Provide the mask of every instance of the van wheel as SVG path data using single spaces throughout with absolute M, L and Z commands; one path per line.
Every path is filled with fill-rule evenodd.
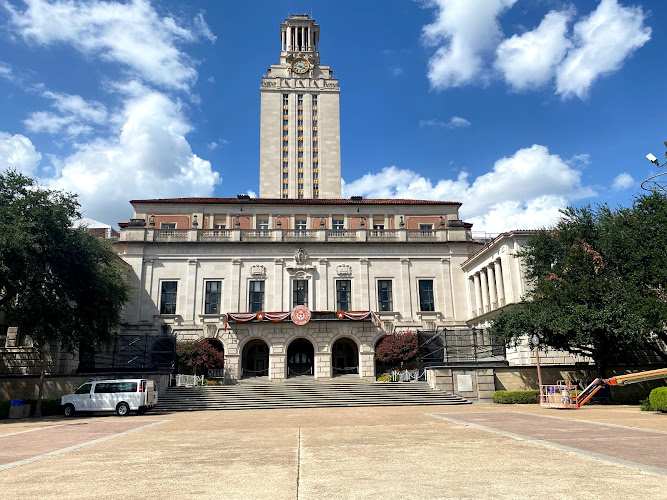
M 71 404 L 66 404 L 64 408 L 64 416 L 67 417 L 71 417 L 74 415 L 75 411 L 75 409 L 73 405 Z
M 118 404 L 116 408 L 116 412 L 118 416 L 125 416 L 129 415 L 130 411 L 129 405 L 126 403 L 122 402 Z

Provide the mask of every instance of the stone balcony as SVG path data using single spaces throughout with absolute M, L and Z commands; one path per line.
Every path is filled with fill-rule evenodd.
M 353 230 L 309 229 L 305 230 L 289 229 L 200 229 L 196 228 L 188 229 L 159 229 L 136 226 L 129 226 L 121 230 L 119 241 L 124 242 L 144 242 L 167 243 L 197 242 L 206 243 L 235 242 L 261 243 L 282 242 L 363 242 L 384 243 L 407 242 L 433 243 L 440 242 L 463 242 L 472 240 L 470 230 L 462 227 L 454 227 L 446 229 L 428 230 L 409 230 L 405 229 L 371 230 L 363 229 Z

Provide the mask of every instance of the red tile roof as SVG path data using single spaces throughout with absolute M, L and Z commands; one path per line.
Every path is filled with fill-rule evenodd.
M 448 201 L 420 200 L 406 199 L 362 199 L 358 200 L 346 199 L 291 199 L 251 198 L 247 199 L 231 198 L 170 198 L 166 199 L 157 199 L 131 200 L 130 203 L 135 204 L 151 203 L 156 204 L 164 203 L 171 204 L 257 204 L 261 205 L 268 204 L 301 205 L 452 205 L 461 206 L 462 202 Z

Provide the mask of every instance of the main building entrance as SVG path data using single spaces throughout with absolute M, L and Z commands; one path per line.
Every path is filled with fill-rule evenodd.
M 289 346 L 287 352 L 287 377 L 302 376 L 306 375 L 311 377 L 314 373 L 314 349 L 312 344 L 308 340 L 300 338 L 293 341 Z

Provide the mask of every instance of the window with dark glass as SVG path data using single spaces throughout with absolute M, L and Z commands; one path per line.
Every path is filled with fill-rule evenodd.
M 303 305 L 308 306 L 308 280 L 294 280 L 293 295 L 293 306 L 299 305 Z
M 342 311 L 347 311 L 351 310 L 351 280 L 336 280 L 336 298 L 337 310 Z
M 176 314 L 177 288 L 177 281 L 163 281 L 161 284 L 161 293 L 160 314 Z
M 393 311 L 392 296 L 392 280 L 378 280 L 378 305 L 379 311 Z
M 264 288 L 264 281 L 249 281 L 249 312 L 259 312 L 263 310 Z
M 433 284 L 433 280 L 419 280 L 419 291 L 420 311 L 435 311 L 434 302 Z
M 205 298 L 205 314 L 220 314 L 221 294 L 221 281 L 206 281 Z
M 335 230 L 343 230 L 344 228 L 344 220 L 342 219 L 336 219 L 332 220 L 332 228 Z

